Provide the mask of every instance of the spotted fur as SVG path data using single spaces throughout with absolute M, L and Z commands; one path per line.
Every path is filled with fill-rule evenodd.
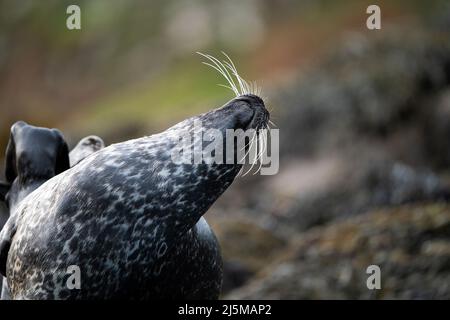
M 8 182 L 0 182 L 0 201 L 5 202 L 13 213 L 22 200 L 46 181 L 57 174 L 69 168 L 68 150 L 67 145 L 61 133 L 57 130 L 32 126 L 22 121 L 18 121 L 12 126 L 6 153 L 6 170 L 5 175 Z M 0 264 L 5 265 L 10 242 L 10 238 L 5 238 L 6 241 L 0 242 Z M 2 284 L 1 299 L 9 299 L 9 291 L 6 282 L 1 279 L 0 283 Z M 14 224 L 15 216 L 7 218 L 11 220 L 10 225 Z
M 6 267 L 7 276 L 13 298 L 18 299 L 112 299 L 116 298 L 137 299 L 166 298 L 217 298 L 220 292 L 222 277 L 222 264 L 217 240 L 202 216 L 217 199 L 230 185 L 241 168 L 240 164 L 175 164 L 171 159 L 171 153 L 178 145 L 178 139 L 188 131 L 194 130 L 194 120 L 202 120 L 204 130 L 214 128 L 219 129 L 258 128 L 268 120 L 268 114 L 261 99 L 253 95 L 245 95 L 232 100 L 223 107 L 208 113 L 188 119 L 159 134 L 115 144 L 96 152 L 72 168 L 49 180 L 20 203 L 14 214 L 16 219 L 8 223 L 0 234 L 0 241 L 11 241 Z M 66 270 L 71 265 L 78 265 L 81 271 L 81 289 L 68 289 L 66 282 L 68 277 Z

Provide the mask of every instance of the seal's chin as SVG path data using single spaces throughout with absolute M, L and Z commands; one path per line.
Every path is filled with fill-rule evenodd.
M 257 129 L 265 128 L 269 119 L 269 113 L 265 107 L 263 100 L 259 97 L 255 95 L 247 94 L 238 97 L 230 101 L 224 108 L 230 112 L 231 118 L 231 122 L 228 128 L 231 129 L 244 129 L 242 130 L 252 129 L 259 130 Z

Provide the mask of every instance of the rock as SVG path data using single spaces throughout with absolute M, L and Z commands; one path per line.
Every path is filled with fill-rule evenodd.
M 426 117 L 427 121 L 424 130 L 426 141 L 427 150 L 432 156 L 433 163 L 436 167 L 444 169 L 448 168 L 450 163 L 450 87 L 440 93 L 433 99 L 429 102 L 427 108 L 430 109 L 434 107 L 434 112 L 427 114 Z
M 228 211 L 243 210 L 260 224 L 273 229 L 279 234 L 291 234 L 331 222 L 336 219 L 366 212 L 375 208 L 416 202 L 448 200 L 450 192 L 447 170 L 450 166 L 450 50 L 450 29 L 440 22 L 438 26 L 416 25 L 407 31 L 400 27 L 387 27 L 377 34 L 357 33 L 348 35 L 326 55 L 325 60 L 303 73 L 300 78 L 277 95 L 275 105 L 283 106 L 277 123 L 280 130 L 280 172 L 277 176 L 249 179 L 224 196 L 222 203 L 234 204 L 237 198 L 240 204 Z
M 443 201 L 450 199 L 450 189 L 446 180 L 427 168 L 413 167 L 401 162 L 390 161 L 387 156 L 382 156 L 374 150 L 363 150 L 359 155 L 351 152 L 347 155 L 332 155 L 292 162 L 284 165 L 278 176 L 265 179 L 264 183 L 255 187 L 254 192 L 242 190 L 248 197 L 246 205 L 249 209 L 245 213 L 256 221 L 265 225 L 278 235 L 291 236 L 313 227 L 330 223 L 340 218 L 362 214 L 375 208 L 422 202 Z
M 250 221 L 235 219 L 229 220 L 212 217 L 207 219 L 213 229 L 220 243 L 224 262 L 224 268 L 223 293 L 242 285 L 252 276 L 266 266 L 268 259 L 272 259 L 282 252 L 286 245 L 284 240 L 276 236 L 270 231 L 265 229 Z
M 233 260 L 227 257 L 224 261 L 223 271 L 224 269 L 223 277 L 222 294 L 225 294 L 231 290 L 241 286 L 253 276 L 255 272 L 253 271 L 247 266 L 239 260 Z
M 298 81 L 278 95 L 276 104 L 284 107 L 279 125 L 283 130 L 281 145 L 282 154 L 311 155 L 326 149 L 333 150 L 340 149 L 366 137 L 384 139 L 394 134 L 400 128 L 405 128 L 412 123 L 417 127 L 423 128 L 426 120 L 423 113 L 434 113 L 433 106 L 424 111 L 423 102 L 448 86 L 450 82 L 450 44 L 445 36 L 433 29 L 417 27 L 413 32 L 406 32 L 402 29 L 388 28 L 378 35 L 352 34 L 343 39 L 343 43 L 331 51 L 324 62 L 308 71 Z
M 429 205 L 403 206 L 392 209 L 380 210 L 324 227 L 316 228 L 298 237 L 287 250 L 284 258 L 274 261 L 243 287 L 230 292 L 225 298 L 232 299 L 450 299 L 450 204 L 430 204 Z M 378 265 L 381 270 L 381 290 L 369 290 L 366 285 L 367 278 L 366 269 L 370 265 Z
M 450 199 L 449 195 L 448 188 L 438 176 L 429 170 L 425 169 L 416 169 L 401 163 L 395 163 L 381 169 L 377 169 L 369 173 L 370 177 L 375 185 L 373 189 L 373 201 L 376 206 L 396 205 L 415 202 L 423 201 L 446 200 Z

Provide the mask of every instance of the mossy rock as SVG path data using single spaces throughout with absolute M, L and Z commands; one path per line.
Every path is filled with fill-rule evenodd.
M 274 261 L 245 286 L 230 293 L 226 298 L 249 299 L 450 299 L 450 205 L 442 203 L 401 206 L 396 208 L 382 209 L 367 214 L 337 222 L 328 226 L 316 228 L 298 237 L 292 244 L 283 257 Z M 369 290 L 366 283 L 369 276 L 366 272 L 368 265 L 378 265 L 381 271 L 381 290 Z

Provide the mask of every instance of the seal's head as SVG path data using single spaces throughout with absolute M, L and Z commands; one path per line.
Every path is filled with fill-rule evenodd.
M 1 199 L 11 208 L 19 202 L 27 195 L 38 187 L 44 182 L 56 175 L 69 168 L 68 147 L 60 131 L 56 129 L 41 128 L 29 125 L 22 121 L 18 121 L 11 128 L 9 141 L 7 146 L 5 171 L 6 183 L 1 183 L 0 187 Z
M 240 76 L 232 60 L 224 53 L 223 53 L 227 60 L 221 61 L 211 55 L 198 53 L 209 60 L 203 63 L 219 72 L 226 80 L 229 85 L 223 85 L 233 91 L 236 97 L 224 105 L 224 106 L 197 117 L 202 123 L 206 130 L 211 129 L 216 129 L 221 130 L 225 137 L 227 130 L 235 130 L 234 141 L 234 151 L 224 147 L 231 141 L 223 141 L 224 145 L 223 151 L 228 165 L 231 158 L 236 167 L 242 168 L 243 161 L 249 157 L 249 162 L 252 166 L 244 175 L 251 171 L 254 164 L 261 160 L 267 146 L 269 130 L 270 115 L 266 108 L 263 100 L 260 96 L 260 90 L 255 83 L 249 83 Z M 262 161 L 260 161 L 259 171 L 261 169 Z M 234 156 L 230 157 L 231 152 Z
M 80 140 L 78 144 L 72 150 L 69 155 L 70 163 L 71 168 L 90 155 L 104 148 L 105 146 L 104 141 L 99 137 L 94 135 L 90 135 Z
M 266 128 L 267 123 L 269 119 L 269 113 L 265 107 L 263 100 L 259 96 L 252 94 L 244 94 L 233 99 L 220 108 L 212 111 L 202 116 L 204 118 L 208 118 L 205 124 L 211 123 L 215 123 L 217 129 L 231 129 L 236 130 L 240 129 L 245 130 L 251 129 L 258 130 Z

